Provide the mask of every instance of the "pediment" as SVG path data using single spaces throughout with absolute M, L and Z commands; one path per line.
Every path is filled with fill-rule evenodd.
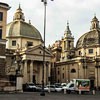
M 27 49 L 25 52 L 28 56 L 28 54 L 31 55 L 38 55 L 43 56 L 43 54 L 44 50 L 42 45 L 37 45 L 39 46 L 35 46 Z M 50 51 L 46 48 L 45 49 L 45 56 L 47 56 L 51 57 L 52 55 Z

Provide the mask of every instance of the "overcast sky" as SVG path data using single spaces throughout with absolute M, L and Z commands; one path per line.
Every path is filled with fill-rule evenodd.
M 47 16 L 46 33 L 46 45 L 53 44 L 56 40 L 60 40 L 64 35 L 64 31 L 65 31 L 67 25 L 67 21 L 69 21 L 69 23 L 70 29 L 75 39 L 75 44 L 76 42 L 81 35 L 89 31 L 90 30 L 91 22 L 91 21 L 94 16 L 95 13 L 99 21 L 100 19 L 100 0 L 55 0 L 52 2 L 51 0 L 47 0 L 48 4 L 47 5 Z M 0 2 L 8 3 L 11 8 L 8 12 L 7 23 L 11 22 L 13 20 L 13 16 L 15 12 L 19 5 L 20 4 L 22 9 L 25 16 L 25 20 L 27 23 L 30 19 L 31 20 L 31 24 L 37 28 L 40 32 L 43 37 L 43 26 L 44 6 L 41 0 L 0 0 Z

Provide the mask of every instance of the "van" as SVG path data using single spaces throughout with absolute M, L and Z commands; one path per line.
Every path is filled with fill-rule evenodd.
M 70 94 L 72 92 L 82 93 L 86 92 L 90 92 L 90 80 L 88 79 L 74 79 L 72 80 L 67 84 L 66 89 L 67 93 Z

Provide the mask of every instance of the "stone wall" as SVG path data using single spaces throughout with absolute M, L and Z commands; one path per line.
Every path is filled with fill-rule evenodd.
M 6 65 L 5 61 L 5 57 L 6 59 L 5 54 L 5 44 L 0 43 L 0 76 L 4 76 L 5 74 L 5 63 Z

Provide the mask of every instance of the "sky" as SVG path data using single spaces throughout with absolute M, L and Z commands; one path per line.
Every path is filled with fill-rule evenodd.
M 46 41 L 46 46 L 51 45 L 57 40 L 61 40 L 64 35 L 64 31 L 65 31 L 67 25 L 67 21 L 69 22 L 69 26 L 72 34 L 74 36 L 75 46 L 77 41 L 80 37 L 81 36 L 85 33 L 89 31 L 90 31 L 91 21 L 95 14 L 99 21 L 100 19 L 100 0 L 58 0 L 50 1 L 52 0 L 47 0 L 46 13 L 47 11 L 46 18 L 46 33 L 45 37 Z M 31 24 L 37 28 L 43 37 L 44 31 L 44 6 L 43 2 L 40 1 L 42 0 L 0 0 L 0 2 L 8 3 L 11 8 L 10 9 L 8 12 L 7 23 L 13 21 L 13 16 L 20 4 L 22 9 L 25 16 L 25 21 L 28 22 L 31 20 Z

